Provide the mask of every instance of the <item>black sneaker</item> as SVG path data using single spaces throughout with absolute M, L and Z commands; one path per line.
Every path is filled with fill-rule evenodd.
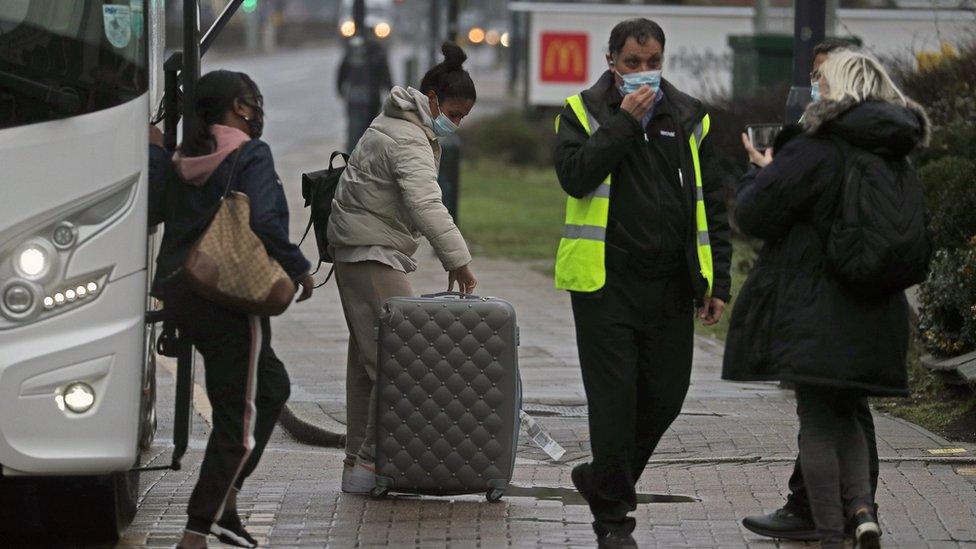
M 625 548 L 635 549 L 638 548 L 636 541 L 630 533 L 608 533 L 597 537 L 598 549 Z
M 861 510 L 855 516 L 853 520 L 856 547 L 860 549 L 880 549 L 880 543 L 881 529 L 873 513 L 867 510 Z
M 571 478 L 574 485 L 577 490 L 588 504 L 592 500 L 592 496 L 594 492 L 592 485 L 592 472 L 590 463 L 584 463 L 574 467 L 571 472 Z
M 754 533 L 767 537 L 800 541 L 813 541 L 819 539 L 814 523 L 810 517 L 800 515 L 784 507 L 767 515 L 746 517 L 742 522 L 743 526 Z
M 246 531 L 241 523 L 240 519 L 236 513 L 224 513 L 220 520 L 215 523 L 211 526 L 211 533 L 216 536 L 223 543 L 237 547 L 252 548 L 258 547 L 257 541 Z

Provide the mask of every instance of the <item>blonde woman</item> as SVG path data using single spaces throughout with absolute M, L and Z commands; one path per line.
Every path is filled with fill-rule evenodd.
M 901 197 L 893 205 L 879 202 L 865 206 L 893 216 L 907 215 L 925 219 L 920 184 L 906 156 L 927 139 L 929 125 L 923 110 L 900 92 L 877 60 L 863 53 L 845 50 L 832 52 L 814 76 L 822 98 L 809 106 L 803 118 L 804 132 L 773 152 L 761 155 L 747 142 L 746 149 L 755 168 L 743 178 L 737 197 L 736 219 L 743 232 L 766 241 L 756 267 L 743 287 L 732 317 L 722 377 L 731 380 L 783 380 L 795 383 L 800 430 L 800 460 L 817 534 L 823 547 L 843 547 L 846 530 L 854 534 L 859 547 L 878 547 L 880 532 L 870 484 L 868 442 L 857 418 L 857 410 L 866 408 L 865 397 L 873 395 L 903 396 L 907 394 L 906 357 L 909 333 L 909 313 L 903 290 L 873 293 L 857 289 L 841 278 L 827 258 L 827 242 L 840 213 L 845 181 L 854 160 L 863 171 L 851 177 L 888 183 Z M 908 239 L 911 250 L 919 252 L 920 264 L 926 264 L 931 248 L 923 230 L 919 237 Z M 897 229 L 887 229 L 897 234 L 884 234 L 883 238 L 902 238 Z

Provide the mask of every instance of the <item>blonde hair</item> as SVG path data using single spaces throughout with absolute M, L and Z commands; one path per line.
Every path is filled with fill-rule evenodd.
M 849 97 L 858 103 L 869 100 L 881 100 L 906 106 L 908 101 L 904 94 L 899 90 L 881 64 L 877 59 L 863 52 L 846 49 L 830 53 L 827 59 L 819 69 L 820 74 L 826 79 L 828 87 L 828 98 L 833 101 L 841 101 Z

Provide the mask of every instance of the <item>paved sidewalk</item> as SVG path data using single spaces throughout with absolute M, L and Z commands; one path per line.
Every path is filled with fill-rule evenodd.
M 318 454 L 321 467 L 289 469 L 289 459 L 302 460 L 292 453 L 271 458 L 260 472 L 300 476 L 281 478 L 283 505 L 307 503 L 302 520 L 324 521 L 312 538 L 302 538 L 289 529 L 272 527 L 268 538 L 280 546 L 327 541 L 335 544 L 448 545 L 588 546 L 592 541 L 587 510 L 571 491 L 570 468 L 590 455 L 584 401 L 568 295 L 553 289 L 550 279 L 523 264 L 476 257 L 473 268 L 480 281 L 478 294 L 506 298 L 516 306 L 521 332 L 520 364 L 526 407 L 568 451 L 560 463 L 554 463 L 522 436 L 514 482 L 525 497 L 509 496 L 502 505 L 485 505 L 482 498 L 406 498 L 377 502 L 337 494 L 341 452 L 333 450 Z M 639 505 L 637 538 L 642 547 L 720 547 L 771 546 L 777 543 L 749 533 L 740 526 L 741 517 L 780 507 L 796 450 L 796 422 L 792 394 L 768 383 L 742 384 L 719 381 L 722 345 L 700 337 L 696 342 L 692 385 L 684 410 L 662 442 L 638 489 L 643 494 L 690 496 L 691 503 L 659 502 Z M 879 494 L 886 547 L 952 547 L 976 545 L 976 464 L 937 463 L 938 459 L 976 458 L 975 446 L 952 443 L 911 424 L 881 414 L 876 417 L 882 472 Z M 333 281 L 318 290 L 311 301 L 294 307 L 273 322 L 275 348 L 288 367 L 294 385 L 289 409 L 321 433 L 342 434 L 344 419 L 344 385 L 347 331 Z M 410 277 L 416 294 L 446 290 L 446 276 L 428 248 L 421 248 L 419 271 Z M 293 210 L 292 232 L 299 236 L 306 218 L 295 192 L 299 182 L 286 179 Z M 307 152 L 280 158 L 283 176 L 308 165 Z M 938 454 L 943 448 L 961 448 L 963 453 Z M 306 254 L 315 256 L 314 244 L 306 243 Z

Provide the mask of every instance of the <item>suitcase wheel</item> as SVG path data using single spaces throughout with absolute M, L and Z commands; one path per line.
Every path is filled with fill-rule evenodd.
M 389 490 L 385 487 L 381 487 L 377 486 L 377 487 L 373 488 L 371 492 L 371 497 L 376 499 L 380 499 L 385 498 L 388 494 Z
M 501 500 L 504 494 L 504 491 L 500 489 L 495 488 L 487 491 L 486 497 L 487 501 L 492 502 L 497 502 Z

